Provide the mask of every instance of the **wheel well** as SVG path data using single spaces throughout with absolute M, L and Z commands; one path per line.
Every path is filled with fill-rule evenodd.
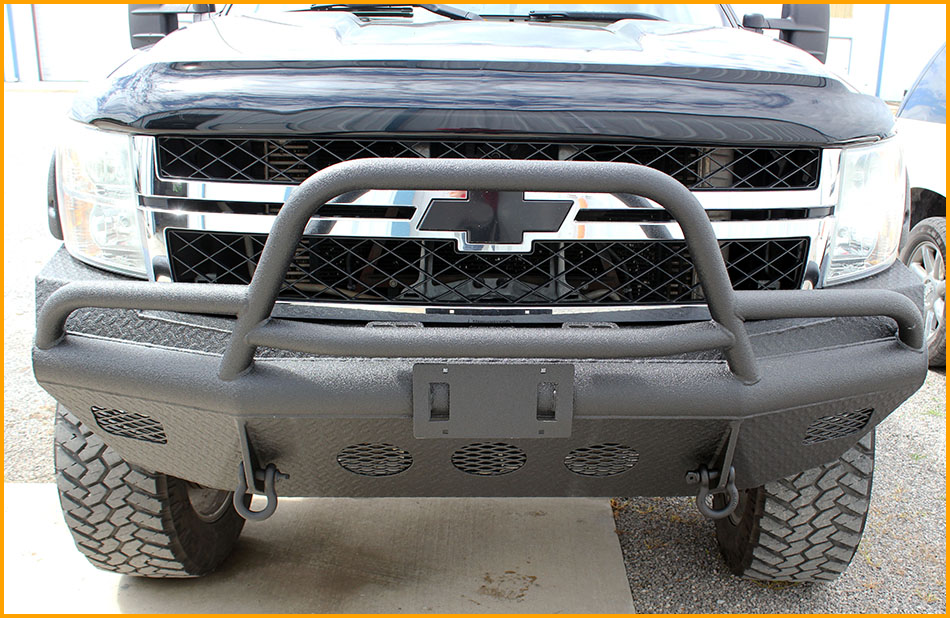
M 946 200 L 944 196 L 930 190 L 922 188 L 913 188 L 911 191 L 911 219 L 910 226 L 912 227 L 924 219 L 931 217 L 946 217 Z

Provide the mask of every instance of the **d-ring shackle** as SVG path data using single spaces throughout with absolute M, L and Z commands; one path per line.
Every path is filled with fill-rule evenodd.
M 735 484 L 735 467 L 730 467 L 725 487 L 710 488 L 710 474 L 706 466 L 701 466 L 699 470 L 700 478 L 700 488 L 696 498 L 697 507 L 701 514 L 710 519 L 722 519 L 732 514 L 738 506 L 739 498 L 738 490 Z M 728 503 L 720 509 L 713 509 L 707 502 L 708 496 L 718 494 L 728 495 Z
M 248 485 L 243 462 L 239 464 L 238 485 L 233 495 L 233 504 L 239 515 L 248 520 L 260 521 L 268 518 L 276 511 L 278 500 L 275 486 L 278 474 L 284 479 L 288 476 L 279 473 L 275 464 L 268 464 L 263 473 L 264 489 L 263 494 L 267 501 L 265 507 L 259 511 L 250 510 L 249 505 L 245 504 L 245 498 L 248 494 Z

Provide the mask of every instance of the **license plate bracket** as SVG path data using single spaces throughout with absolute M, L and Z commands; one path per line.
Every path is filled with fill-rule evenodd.
M 570 438 L 573 412 L 574 366 L 570 364 L 418 363 L 413 366 L 413 425 L 415 438 L 515 439 L 520 438 Z

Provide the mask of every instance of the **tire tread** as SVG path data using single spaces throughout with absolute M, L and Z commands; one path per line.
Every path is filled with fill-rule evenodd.
M 56 416 L 54 456 L 61 507 L 77 548 L 97 568 L 124 574 L 166 578 L 195 577 L 209 572 L 227 556 L 243 525 L 235 513 L 228 513 L 221 521 L 204 525 L 228 528 L 210 539 L 188 539 L 195 533 L 191 521 L 195 517 L 186 492 L 174 484 L 184 484 L 180 479 L 146 471 L 126 462 L 68 410 L 59 406 Z
M 863 533 L 869 507 L 873 473 L 874 449 L 874 434 L 872 430 L 836 461 L 778 480 L 749 491 L 750 502 L 738 526 L 727 519 L 716 522 L 720 548 L 729 567 L 735 574 L 751 579 L 769 581 L 808 582 L 833 580 L 845 570 L 856 552 Z

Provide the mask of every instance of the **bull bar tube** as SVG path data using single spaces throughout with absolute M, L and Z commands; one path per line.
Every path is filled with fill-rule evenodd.
M 236 316 L 225 351 L 217 363 L 216 377 L 225 384 L 255 379 L 255 350 L 260 346 L 304 354 L 383 359 L 643 359 L 720 349 L 736 387 L 752 387 L 763 377 L 744 321 L 795 318 L 882 316 L 895 320 L 901 347 L 922 355 L 924 340 L 920 311 L 908 297 L 890 290 L 733 291 L 714 231 L 704 210 L 690 191 L 667 174 L 639 165 L 621 163 L 532 161 L 367 159 L 337 164 L 319 171 L 294 190 L 277 215 L 250 283 L 246 286 L 202 283 L 72 282 L 56 290 L 38 310 L 34 360 L 44 353 L 54 354 L 67 340 L 66 321 L 73 312 L 82 308 L 157 310 Z M 471 190 L 611 193 L 626 201 L 631 194 L 654 201 L 669 212 L 682 229 L 712 320 L 646 328 L 576 329 L 547 329 L 542 338 L 530 329 L 511 327 L 360 328 L 271 318 L 283 280 L 309 220 L 330 200 L 349 191 L 384 188 L 398 190 L 455 190 L 461 187 Z M 245 421 L 238 412 L 239 482 L 253 479 L 251 491 L 275 497 L 272 481 L 264 488 L 264 466 L 258 466 Z M 721 484 L 712 490 L 725 494 L 736 473 L 732 469 L 741 421 L 731 420 L 714 455 Z M 95 348 L 107 353 L 112 342 L 96 342 Z M 276 469 L 268 469 L 271 480 Z

